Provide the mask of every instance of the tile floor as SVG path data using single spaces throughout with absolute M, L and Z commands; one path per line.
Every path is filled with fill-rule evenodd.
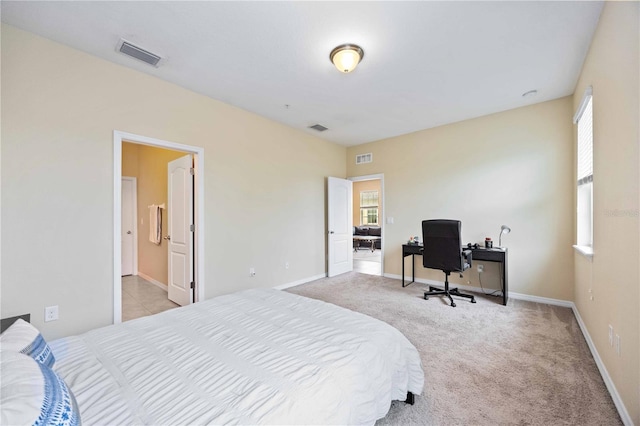
M 159 287 L 149 282 L 138 276 L 124 276 L 122 279 L 122 321 L 126 321 L 162 312 L 179 306 L 168 299 L 167 292 Z
M 377 249 L 373 252 L 369 250 L 364 250 L 360 249 L 354 253 L 353 260 L 353 271 L 373 275 L 381 275 L 381 250 Z

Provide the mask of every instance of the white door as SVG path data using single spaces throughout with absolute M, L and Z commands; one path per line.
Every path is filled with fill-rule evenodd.
M 131 177 L 122 177 L 122 186 L 121 197 L 122 197 L 121 208 L 121 276 L 134 275 L 134 269 L 136 233 L 136 179 Z
M 329 259 L 328 264 L 328 276 L 331 277 L 353 270 L 353 236 L 352 225 L 353 221 L 352 214 L 352 181 L 332 177 L 328 177 L 328 255 Z
M 191 285 L 193 274 L 193 233 L 190 228 L 193 223 L 193 178 L 191 174 L 192 164 L 192 155 L 187 155 L 168 163 L 168 224 L 167 228 L 168 252 L 168 298 L 178 304 L 182 306 L 192 303 L 192 290 Z

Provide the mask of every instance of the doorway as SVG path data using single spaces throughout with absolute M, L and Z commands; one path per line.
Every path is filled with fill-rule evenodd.
M 137 217 L 137 178 L 132 176 L 122 176 L 122 198 L 121 219 L 122 223 L 121 246 L 121 255 L 122 259 L 121 266 L 121 272 L 122 276 L 134 275 L 138 269 L 138 255 L 137 250 L 138 246 Z
M 180 151 L 126 142 L 122 143 L 122 173 L 133 177 L 123 177 L 122 198 L 122 321 L 161 312 L 174 307 L 190 304 L 193 299 L 191 284 L 193 276 L 193 237 L 190 227 L 193 223 L 193 177 L 190 172 L 193 166 L 193 155 Z M 139 225 L 141 232 L 137 232 L 135 225 Z
M 132 175 L 135 169 L 122 153 L 133 147 L 149 152 L 155 150 L 169 156 L 168 161 L 154 161 L 152 166 L 164 170 L 166 176 L 168 164 L 172 158 L 187 157 L 192 165 L 193 189 L 190 193 L 189 209 L 190 213 L 189 226 L 194 225 L 188 232 L 192 237 L 191 247 L 193 256 L 187 269 L 190 275 L 189 284 L 193 290 L 189 289 L 190 301 L 196 302 L 204 299 L 204 185 L 199 173 L 204 167 L 204 148 L 175 143 L 122 132 L 114 131 L 114 244 L 113 323 L 122 322 L 123 312 L 123 276 L 127 272 L 123 268 L 123 254 L 125 233 L 130 229 L 124 229 L 125 223 L 122 215 L 124 206 L 123 198 L 122 174 Z M 143 267 L 143 243 L 150 249 L 146 255 L 154 251 L 166 252 L 170 236 L 166 231 L 166 226 L 157 228 L 159 232 L 155 239 L 152 239 L 154 214 L 152 208 L 157 207 L 157 217 L 161 223 L 164 218 L 167 226 L 167 189 L 145 189 L 146 197 L 140 190 L 143 180 L 138 175 L 138 216 L 133 222 L 140 225 L 141 231 L 136 240 L 140 243 L 138 256 L 140 260 L 133 270 L 137 285 L 140 278 L 152 286 L 167 289 L 168 280 L 167 263 L 168 254 L 164 254 L 164 262 L 151 274 L 140 271 L 154 271 L 150 266 Z M 166 178 L 161 182 L 167 184 Z M 149 166 L 143 169 L 149 171 Z
M 354 229 L 353 248 L 353 271 L 373 275 L 383 275 L 384 267 L 384 209 L 384 178 L 383 174 L 372 175 L 348 178 L 353 182 L 353 225 Z

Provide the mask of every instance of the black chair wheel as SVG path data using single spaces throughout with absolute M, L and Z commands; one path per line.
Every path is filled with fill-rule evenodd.
M 425 293 L 424 298 L 424 300 L 428 300 L 428 297 Z
M 475 299 L 471 299 L 471 303 L 476 303 L 476 300 Z
M 456 305 L 453 301 L 451 304 L 452 307 L 456 307 Z

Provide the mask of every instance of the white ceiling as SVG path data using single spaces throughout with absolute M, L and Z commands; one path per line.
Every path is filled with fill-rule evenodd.
M 2 21 L 105 59 L 160 78 L 347 147 L 561 97 L 572 94 L 603 5 L 602 1 L 434 2 L 163 2 L 141 1 L 108 2 L 58 1 L 1 1 Z M 342 43 L 358 43 L 365 51 L 364 59 L 353 73 L 340 74 L 329 61 L 329 52 Z M 121 37 L 167 59 L 158 69 L 118 53 L 115 48 Z M 322 133 L 307 128 L 317 122 L 330 129 Z M 536 88 L 537 97 L 523 99 L 522 94 Z

